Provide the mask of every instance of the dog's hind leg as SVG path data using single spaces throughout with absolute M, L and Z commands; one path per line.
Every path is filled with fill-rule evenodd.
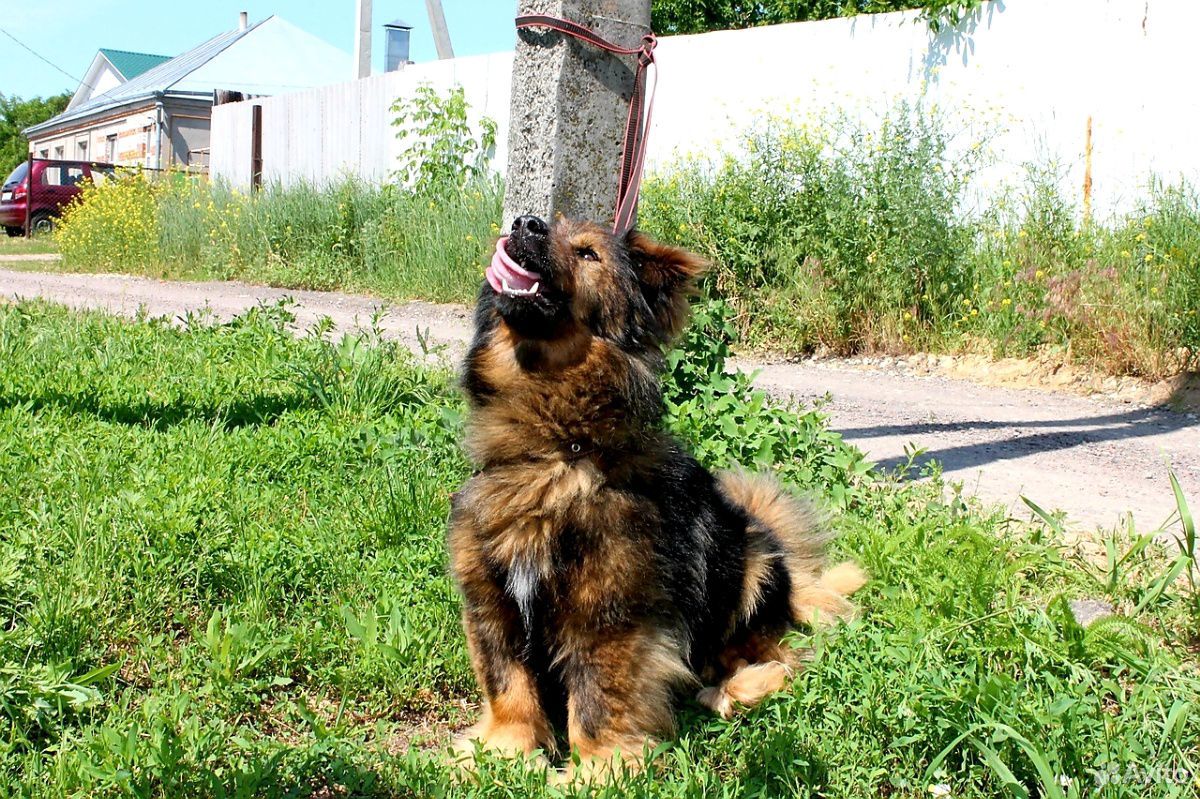
M 697 695 L 697 701 L 725 719 L 731 718 L 739 708 L 752 708 L 768 695 L 784 688 L 793 673 L 792 667 L 782 661 L 770 661 L 753 664 L 741 663 L 730 677 L 717 686 L 703 688 Z
M 769 694 L 784 688 L 805 654 L 784 644 L 782 639 L 795 623 L 814 625 L 852 618 L 856 608 L 846 597 L 861 587 L 867 578 L 855 563 L 845 562 L 826 569 L 825 551 L 830 534 L 813 508 L 785 491 L 774 478 L 726 472 L 719 476 L 724 496 L 747 514 L 742 592 L 734 630 L 718 660 L 717 669 L 724 679 L 696 695 L 699 702 L 727 719 L 741 707 L 752 707 Z
M 847 561 L 838 564 L 821 573 L 796 572 L 792 574 L 791 608 L 794 620 L 812 627 L 828 625 L 838 620 L 849 620 L 855 616 L 857 607 L 846 598 L 867 583 L 866 575 L 857 564 Z
M 778 482 L 770 477 L 726 471 L 720 475 L 721 489 L 730 501 L 744 510 L 750 519 L 747 529 L 746 566 L 741 614 L 747 622 L 756 613 L 776 578 L 775 565 L 780 563 L 786 569 L 792 622 L 811 626 L 829 624 L 839 620 L 847 620 L 855 616 L 855 606 L 846 598 L 865 584 L 867 576 L 854 562 L 842 562 L 827 569 L 825 554 L 830 535 L 819 514 L 808 504 L 786 492 Z

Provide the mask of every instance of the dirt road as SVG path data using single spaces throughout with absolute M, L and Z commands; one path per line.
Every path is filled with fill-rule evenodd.
M 1175 507 L 1167 476 L 1168 465 L 1174 468 L 1194 506 L 1200 510 L 1200 426 L 1194 416 L 1095 398 L 1045 392 L 986 387 L 960 380 L 863 369 L 838 361 L 770 365 L 741 360 L 739 368 L 760 371 L 756 382 L 771 393 L 810 402 L 829 393 L 831 425 L 880 464 L 890 468 L 906 462 L 905 446 L 920 447 L 943 464 L 946 476 L 963 484 L 965 491 L 1006 505 L 1016 517 L 1030 515 L 1019 498 L 1023 493 L 1047 509 L 1062 508 L 1079 527 L 1112 526 L 1124 512 L 1132 512 L 1140 529 L 1151 530 L 1170 517 Z M 128 315 L 143 309 L 150 315 L 176 316 L 206 307 L 223 320 L 259 304 L 289 297 L 296 302 L 297 327 L 304 328 L 328 315 L 341 330 L 367 324 L 382 301 L 370 297 L 274 289 L 237 283 L 166 282 L 125 276 L 48 274 L 0 269 L 0 295 L 9 298 L 41 297 L 77 308 L 101 309 Z M 446 345 L 441 355 L 455 359 L 469 337 L 468 309 L 412 302 L 390 305 L 378 324 L 384 332 L 416 348 L 421 342 Z

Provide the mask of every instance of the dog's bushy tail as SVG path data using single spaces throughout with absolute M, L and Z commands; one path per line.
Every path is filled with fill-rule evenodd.
M 747 534 L 747 552 L 742 604 L 742 619 L 748 620 L 760 603 L 773 575 L 775 564 L 781 561 L 787 572 L 790 583 L 790 605 L 793 622 L 815 626 L 853 618 L 857 608 L 846 598 L 865 584 L 867 576 L 857 564 L 847 561 L 827 567 L 825 553 L 831 534 L 820 513 L 810 504 L 789 493 L 774 478 L 740 472 L 724 472 L 717 476 L 722 490 L 730 501 L 743 509 L 750 518 Z

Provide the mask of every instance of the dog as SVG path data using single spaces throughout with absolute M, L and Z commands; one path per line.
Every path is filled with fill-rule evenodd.
M 647 746 L 673 733 L 676 697 L 684 689 L 698 690 L 698 701 L 726 718 L 784 687 L 800 657 L 782 638 L 795 626 L 851 618 L 855 609 L 846 597 L 864 584 L 865 574 L 851 561 L 827 568 L 824 553 L 828 537 L 813 510 L 770 478 L 739 473 L 711 474 L 661 428 L 663 409 L 659 380 L 668 347 L 686 324 L 695 282 L 707 264 L 699 257 L 634 231 L 617 236 L 590 222 L 560 218 L 553 224 L 523 215 L 497 244 L 475 311 L 475 331 L 460 377 L 470 406 L 465 447 L 478 470 L 453 497 L 447 540 L 452 573 L 463 602 L 462 618 L 472 666 L 483 696 L 481 719 L 457 743 L 465 758 L 477 746 L 504 754 L 554 753 L 562 730 L 589 774 L 621 764 L 636 769 Z

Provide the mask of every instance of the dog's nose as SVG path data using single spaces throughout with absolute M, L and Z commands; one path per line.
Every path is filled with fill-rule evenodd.
M 524 231 L 529 234 L 540 236 L 544 236 L 548 235 L 549 229 L 547 223 L 539 217 L 531 215 L 525 215 L 516 218 L 512 225 L 512 231 L 514 234 Z

